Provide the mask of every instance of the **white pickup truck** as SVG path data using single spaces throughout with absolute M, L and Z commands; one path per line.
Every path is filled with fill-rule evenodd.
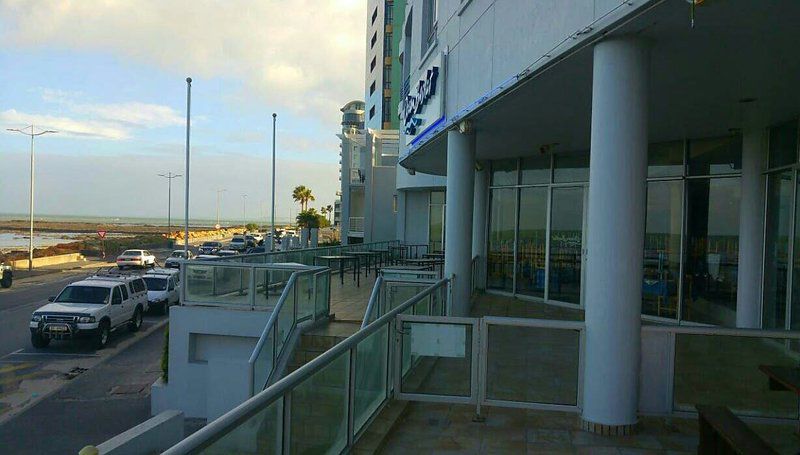
M 144 280 L 137 276 L 120 276 L 109 275 L 91 277 L 68 285 L 56 296 L 49 299 L 50 303 L 39 308 L 33 313 L 29 324 L 32 345 L 37 348 L 46 348 L 52 340 L 64 340 L 88 337 L 93 341 L 96 348 L 101 349 L 105 347 L 112 331 L 125 327 L 134 332 L 139 330 L 142 324 L 142 316 L 147 308 L 147 289 Z

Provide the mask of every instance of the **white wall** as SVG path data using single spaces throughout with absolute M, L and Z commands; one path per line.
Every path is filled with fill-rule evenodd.
M 169 381 L 166 385 L 154 386 L 151 398 L 151 413 L 155 414 L 166 409 L 179 409 L 189 418 L 214 418 L 229 410 L 249 397 L 249 373 L 247 362 L 267 322 L 270 312 L 258 311 L 230 310 L 210 307 L 190 306 L 176 306 L 170 308 Z
M 405 238 L 401 240 L 411 244 L 424 244 L 428 243 L 429 215 L 428 209 L 429 203 L 429 191 L 406 191 Z

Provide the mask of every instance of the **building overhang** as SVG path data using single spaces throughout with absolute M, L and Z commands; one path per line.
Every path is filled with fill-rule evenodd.
M 443 176 L 446 172 L 446 132 L 463 120 L 472 120 L 476 134 L 476 155 L 479 160 L 588 149 L 590 141 L 592 84 L 592 44 L 610 36 L 637 35 L 651 42 L 651 62 L 649 98 L 649 139 L 653 142 L 689 137 L 703 137 L 725 135 L 742 128 L 765 126 L 798 117 L 800 110 L 800 55 L 796 49 L 800 36 L 800 2 L 777 2 L 758 0 L 708 0 L 696 7 L 695 26 L 691 26 L 689 2 L 676 0 L 647 2 L 604 30 L 599 29 L 585 41 L 562 53 L 558 59 L 520 76 L 516 76 L 455 115 L 417 144 L 401 160 L 402 167 Z

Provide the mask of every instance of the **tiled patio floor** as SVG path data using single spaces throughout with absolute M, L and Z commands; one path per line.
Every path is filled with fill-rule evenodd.
M 641 418 L 636 435 L 620 437 L 601 436 L 579 430 L 579 416 L 572 413 L 489 407 L 483 409 L 485 422 L 477 423 L 472 421 L 475 411 L 473 406 L 414 402 L 409 404 L 403 417 L 393 429 L 381 452 L 389 454 L 422 453 L 448 453 L 471 454 L 480 453 L 585 454 L 681 454 L 697 453 L 697 419 L 645 417 Z M 790 426 L 750 425 L 782 453 L 796 453 L 796 447 L 775 444 L 775 440 L 797 439 L 796 429 Z
M 352 321 L 362 322 L 375 281 L 375 275 L 373 270 L 367 275 L 365 275 L 363 269 L 360 278 L 360 286 L 356 286 L 356 282 L 353 279 L 352 271 L 345 271 L 344 282 L 342 285 L 338 270 L 333 270 L 331 274 L 331 305 L 330 312 L 334 314 L 337 320 Z
M 475 317 L 490 316 L 548 319 L 565 320 L 584 320 L 584 314 L 583 310 L 515 298 L 511 296 L 498 295 L 485 293 L 487 294 L 479 294 L 474 297 L 471 311 L 471 316 Z

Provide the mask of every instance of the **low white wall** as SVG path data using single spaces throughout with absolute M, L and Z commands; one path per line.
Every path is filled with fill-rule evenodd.
M 214 419 L 242 402 L 249 396 L 249 371 L 247 362 L 265 326 L 271 312 L 227 309 L 212 307 L 188 306 L 175 306 L 170 308 L 169 374 L 168 383 L 157 381 L 151 388 L 151 413 L 157 413 L 167 409 L 178 409 L 184 412 L 186 417 Z
M 97 446 L 100 455 L 137 455 L 149 453 L 159 453 L 176 444 L 184 438 L 184 416 L 182 412 L 175 410 L 167 410 Z

